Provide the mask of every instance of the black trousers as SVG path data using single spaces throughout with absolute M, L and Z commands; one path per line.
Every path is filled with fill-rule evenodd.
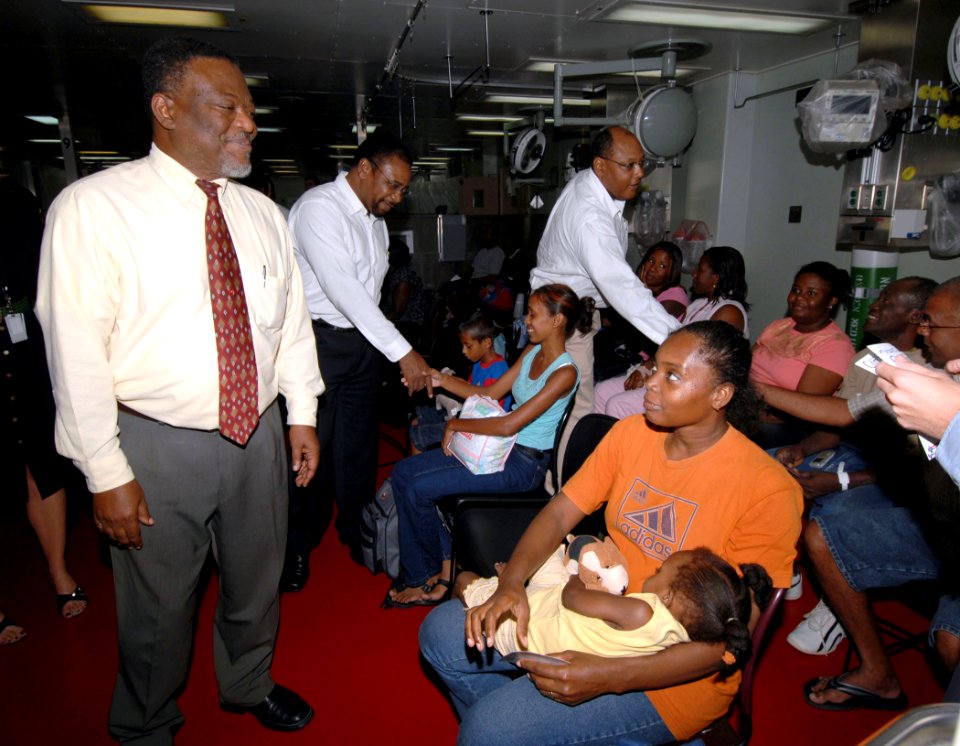
M 291 489 L 290 526 L 288 553 L 306 553 L 317 544 L 330 522 L 334 501 L 337 506 L 336 526 L 341 542 L 352 546 L 359 544 L 359 520 L 362 507 L 374 494 L 376 486 L 378 432 L 377 399 L 382 355 L 356 329 L 342 330 L 314 322 L 319 367 L 326 388 L 319 401 L 317 430 L 321 446 L 319 479 L 305 489 Z

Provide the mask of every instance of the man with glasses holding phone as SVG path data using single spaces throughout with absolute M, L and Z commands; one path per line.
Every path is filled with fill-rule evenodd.
M 580 297 L 593 296 L 598 308 L 612 306 L 624 319 L 658 345 L 680 323 L 662 308 L 626 261 L 628 225 L 623 215 L 625 203 L 637 197 L 644 174 L 644 152 L 637 138 L 624 127 L 613 126 L 603 130 L 593 139 L 591 168 L 581 171 L 565 186 L 551 213 L 537 251 L 537 264 L 530 276 L 531 291 L 550 282 L 569 285 Z M 577 421 L 594 408 L 593 365 L 594 361 L 593 338 L 599 328 L 599 313 L 595 313 L 593 330 L 586 334 L 576 331 L 565 346 L 580 370 L 581 379 L 574 406 L 560 448 L 562 453 L 568 436 Z
M 329 523 L 333 497 L 338 509 L 336 524 L 341 542 L 349 547 L 353 560 L 360 562 L 359 512 L 375 491 L 378 428 L 377 401 L 381 353 L 399 366 L 410 393 L 429 385 L 428 365 L 379 309 L 381 287 L 388 268 L 388 232 L 384 218 L 406 195 L 411 178 L 411 154 L 399 139 L 378 131 L 358 146 L 352 167 L 333 181 L 308 190 L 291 209 L 289 222 L 317 345 L 318 357 L 326 390 L 320 401 L 317 430 L 321 446 L 320 499 L 302 489 L 292 496 L 286 565 L 280 589 L 293 592 L 303 589 L 309 575 L 309 554 Z

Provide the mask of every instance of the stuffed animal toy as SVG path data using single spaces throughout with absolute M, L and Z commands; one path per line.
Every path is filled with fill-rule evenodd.
M 587 589 L 606 591 L 615 595 L 621 595 L 625 592 L 628 582 L 628 576 L 625 558 L 612 540 L 608 536 L 601 542 L 597 537 L 589 535 L 573 536 L 567 536 L 568 546 L 564 559 L 565 568 L 570 575 L 578 574 Z

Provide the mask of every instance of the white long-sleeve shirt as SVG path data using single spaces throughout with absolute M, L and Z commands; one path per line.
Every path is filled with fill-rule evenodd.
M 664 310 L 626 262 L 627 242 L 627 226 L 623 216 L 624 202 L 612 198 L 591 169 L 586 169 L 575 176 L 565 187 L 551 213 L 537 251 L 537 266 L 532 270 L 530 278 L 531 290 L 553 282 L 569 285 L 581 297 L 592 296 L 599 307 L 611 306 L 629 323 L 658 344 L 671 332 L 679 327 L 679 322 Z
M 388 233 L 384 219 L 368 213 L 342 172 L 333 182 L 310 189 L 293 205 L 289 219 L 296 257 L 303 276 L 307 302 L 311 317 L 337 327 L 358 329 L 369 342 L 394 363 L 413 349 L 379 308 L 381 288 L 388 268 Z
M 36 311 L 43 328 L 57 408 L 56 439 L 58 450 L 78 464 L 92 492 L 109 490 L 136 478 L 118 443 L 118 401 L 145 415 L 177 427 L 214 430 L 219 426 L 219 371 L 209 289 L 204 228 L 207 198 L 196 184 L 196 176 L 154 145 L 149 156 L 84 178 L 64 189 L 51 206 L 43 240 Z M 317 396 L 323 391 L 310 321 L 288 231 L 279 211 L 265 195 L 222 178 L 219 198 L 240 265 L 258 371 L 258 400 L 261 414 L 281 393 L 286 397 L 289 424 L 316 425 Z

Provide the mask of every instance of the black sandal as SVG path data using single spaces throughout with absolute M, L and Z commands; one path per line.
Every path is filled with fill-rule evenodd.
M 23 627 L 6 614 L 0 622 L 0 634 L 9 627 L 12 626 Z M 20 636 L 7 642 L 0 643 L 0 645 L 6 645 L 13 644 L 23 639 L 26 635 L 26 631 L 24 629 Z
M 406 602 L 400 602 L 391 597 L 391 591 L 398 593 L 410 587 L 399 581 L 395 581 L 388 590 L 381 604 L 381 608 L 387 609 L 396 608 L 408 608 L 430 606 L 436 606 L 449 598 L 450 588 L 450 582 L 445 579 L 438 579 L 435 583 L 431 584 L 427 583 L 420 587 L 420 590 L 425 593 L 430 593 L 438 586 L 442 586 L 447 589 L 446 593 L 439 599 L 418 599 L 414 601 Z
M 86 610 L 86 606 L 80 611 L 69 616 L 63 616 L 63 610 L 67 604 L 75 601 L 88 604 L 89 600 L 87 595 L 83 588 L 78 585 L 71 594 L 56 594 L 56 603 L 58 612 L 63 618 L 68 619 L 77 617 Z

